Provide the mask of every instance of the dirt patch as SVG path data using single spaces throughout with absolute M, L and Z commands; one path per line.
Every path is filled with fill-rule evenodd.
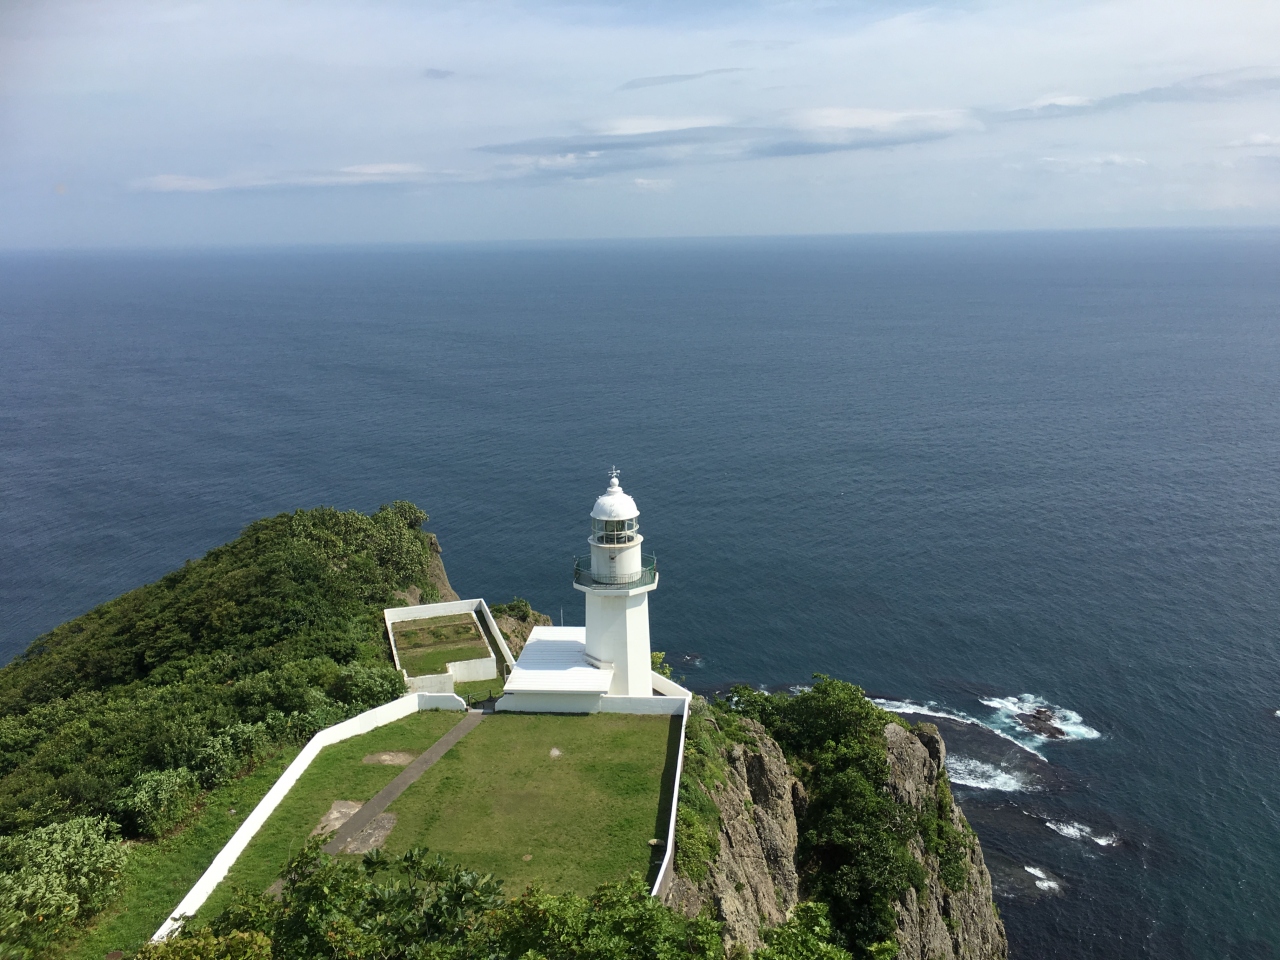
M 403 590 L 397 590 L 392 593 L 392 599 L 398 601 L 403 601 L 405 605 L 412 606 L 420 604 L 422 599 L 422 591 L 417 585 L 411 585 Z
M 338 800 L 333 802 L 330 808 L 322 817 L 310 835 L 315 836 L 334 832 L 361 808 L 362 802 L 354 801 Z
M 362 764 L 377 764 L 399 766 L 406 766 L 415 760 L 417 755 L 406 752 L 382 752 L 366 755 L 362 760 Z

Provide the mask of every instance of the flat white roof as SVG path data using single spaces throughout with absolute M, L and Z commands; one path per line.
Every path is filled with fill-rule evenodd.
M 504 688 L 505 693 L 561 692 L 566 693 L 603 694 L 609 692 L 614 670 L 594 668 L 585 658 L 585 627 L 554 627 L 540 626 L 534 628 Z

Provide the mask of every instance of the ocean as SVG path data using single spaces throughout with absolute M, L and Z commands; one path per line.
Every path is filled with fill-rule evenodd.
M 830 674 L 943 727 L 956 794 L 982 841 L 1015 958 L 1277 958 L 1280 948 L 1280 232 L 1002 234 L 115 254 L 6 254 L 0 258 L 0 653 L 7 662 L 41 633 L 230 539 L 256 517 L 323 504 L 366 510 L 403 498 L 427 509 L 457 591 L 498 603 L 520 594 L 564 624 L 582 623 L 582 597 L 571 588 L 573 555 L 584 551 L 591 507 L 616 463 L 662 574 L 651 604 L 653 638 L 692 688 L 710 693 L 740 682 L 779 690 Z M 1067 737 L 1046 741 L 1015 720 L 1038 705 L 1055 712 Z

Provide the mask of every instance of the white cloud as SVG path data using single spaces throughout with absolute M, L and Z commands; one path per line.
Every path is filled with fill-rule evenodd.
M 1096 102 L 1096 98 L 1070 95 L 1052 95 L 1037 99 L 1030 104 L 1031 108 L 1036 110 L 1046 107 L 1056 106 L 1067 107 L 1083 107 L 1092 105 Z
M 1047 156 L 1040 158 L 1039 162 L 1044 168 L 1057 172 L 1097 172 L 1107 168 L 1140 168 L 1148 166 L 1146 159 L 1116 154 L 1079 158 L 1068 158 Z
M 598 132 L 611 136 L 633 136 L 652 133 L 678 131 L 708 127 L 721 126 L 729 122 L 727 118 L 719 116 L 666 117 L 654 116 L 636 116 L 619 118 L 599 124 L 597 128 Z
M 134 190 L 165 193 L 176 192 L 203 193 L 228 190 L 243 190 L 276 187 L 321 187 L 408 183 L 420 182 L 426 179 L 426 170 L 419 165 L 403 163 L 380 163 L 345 166 L 336 171 L 326 172 L 266 174 L 256 173 L 243 173 L 211 178 L 179 174 L 164 174 L 135 179 L 130 185 Z
M 1246 147 L 1258 147 L 1275 146 L 1280 145 L 1280 137 L 1277 137 L 1263 133 L 1256 133 L 1245 138 L 1234 140 L 1228 143 L 1229 147 L 1237 148 Z
M 1200 223 L 1203 209 L 1250 210 L 1251 222 L 1280 222 L 1275 166 L 1280 128 L 1280 65 L 1275 65 L 1280 5 L 1242 0 L 1003 0 L 997 3 L 643 5 L 600 1 L 496 0 L 491 3 L 325 0 L 301 6 L 282 0 L 207 0 L 177 7 L 150 0 L 44 0 L 0 14 L 0 246 L 112 243 L 117 238 L 337 240 L 383 234 L 396 239 L 590 234 L 845 231 L 982 227 Z M 637 204 L 634 194 L 679 179 L 681 204 Z M 621 189 L 581 192 L 571 182 L 602 178 Z M 152 196 L 118 198 L 122 184 Z M 648 210 L 647 220 L 626 220 L 636 205 Z M 48 183 L 66 183 L 67 196 L 52 195 Z

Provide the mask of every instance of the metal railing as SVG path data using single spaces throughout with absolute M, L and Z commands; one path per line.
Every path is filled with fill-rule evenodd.
M 591 556 L 575 557 L 574 568 L 574 582 L 580 585 L 600 589 L 630 589 L 655 583 L 657 578 L 656 558 L 652 555 L 642 555 L 642 570 L 626 574 L 612 575 L 593 575 Z

